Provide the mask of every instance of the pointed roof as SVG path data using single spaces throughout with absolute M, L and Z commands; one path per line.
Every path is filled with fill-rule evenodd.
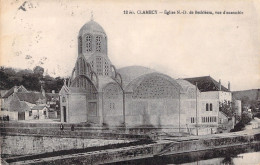
M 36 103 L 39 99 L 42 100 L 46 98 L 41 94 L 43 93 L 37 92 L 19 92 L 17 93 L 16 94 L 20 101 L 25 101 L 33 104 L 37 104 Z
M 223 91 L 228 92 L 228 89 L 222 85 L 221 86 L 221 90 L 219 88 L 219 82 L 218 82 L 211 77 L 209 76 L 205 76 L 201 77 L 187 78 L 183 79 L 186 80 L 193 84 L 194 85 L 196 85 L 197 82 L 197 85 L 198 89 L 202 92 L 213 91 Z
M 14 93 L 15 88 L 17 88 L 17 91 L 20 92 L 27 92 L 27 89 L 22 85 L 18 86 L 14 86 L 3 95 L 3 98 L 7 98 Z

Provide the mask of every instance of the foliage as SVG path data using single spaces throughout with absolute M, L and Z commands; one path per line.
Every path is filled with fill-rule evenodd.
M 239 122 L 233 127 L 235 128 L 230 131 L 233 132 L 242 131 L 245 126 L 252 120 L 252 116 L 251 113 L 247 112 L 243 112 L 241 118 L 240 122 Z
M 3 90 L 8 90 L 14 86 L 17 85 L 23 85 L 27 90 L 34 91 L 40 91 L 41 87 L 42 83 L 46 92 L 50 92 L 55 89 L 55 93 L 59 91 L 63 85 L 63 78 L 59 77 L 54 78 L 48 75 L 44 76 L 43 77 L 44 70 L 45 69 L 39 66 L 36 66 L 33 70 L 27 69 L 15 70 L 17 69 L 6 67 L 1 67 L 0 70 L 0 89 Z
M 226 100 L 222 103 L 220 103 L 219 108 L 219 110 L 229 117 L 231 118 L 231 117 L 235 116 L 236 111 L 235 108 L 232 108 L 236 106 L 232 106 L 232 102 L 227 102 Z
M 255 114 L 254 117 L 256 117 L 260 119 L 260 112 L 259 112 Z
M 252 120 L 252 114 L 247 112 L 243 112 L 241 118 L 241 123 L 246 125 L 247 124 Z
M 40 66 L 35 66 L 37 67 L 34 67 L 33 71 L 35 75 L 36 75 L 42 78 L 43 76 L 44 70 L 45 69 Z

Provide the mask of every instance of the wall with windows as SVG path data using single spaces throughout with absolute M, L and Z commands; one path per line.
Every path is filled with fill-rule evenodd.
M 106 55 L 107 51 L 107 39 L 106 35 L 97 33 L 89 32 L 87 32 L 81 36 L 78 37 L 78 53 L 81 54 L 88 56 L 91 54 L 95 53 L 99 53 L 104 54 Z
M 209 91 L 207 92 L 201 92 L 201 98 L 200 119 L 199 119 L 201 124 L 204 125 L 216 125 L 218 124 L 219 106 L 219 91 Z

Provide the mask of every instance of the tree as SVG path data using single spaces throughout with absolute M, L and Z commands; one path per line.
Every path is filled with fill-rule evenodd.
M 43 76 L 44 70 L 45 69 L 40 66 L 35 66 L 37 67 L 34 67 L 33 71 L 35 75 L 39 76 L 41 79 Z
M 236 114 L 235 109 L 236 108 L 232 108 L 235 106 L 232 106 L 232 102 L 227 102 L 226 100 L 222 103 L 220 103 L 219 108 L 219 110 L 229 117 L 232 118 L 234 115 L 235 117 L 235 112 Z

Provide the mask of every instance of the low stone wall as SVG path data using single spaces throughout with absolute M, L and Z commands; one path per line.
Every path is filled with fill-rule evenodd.
M 66 137 L 80 137 L 92 139 L 147 139 L 151 138 L 147 135 L 138 135 L 122 133 L 104 132 L 96 131 L 95 129 L 82 131 L 84 130 L 78 131 L 62 130 L 62 131 L 58 129 L 54 128 L 47 128 L 49 127 L 43 128 L 23 128 L 7 127 L 2 127 L 0 130 L 2 135 L 30 135 L 47 136 Z
M 1 155 L 9 156 L 26 155 L 31 154 L 35 154 L 65 150 L 75 149 L 79 149 L 91 147 L 95 147 L 108 145 L 113 144 L 128 143 L 133 140 L 117 140 L 97 139 L 75 138 L 63 138 L 57 137 L 35 136 L 10 136 L 6 135 L 8 136 L 2 136 L 1 139 Z
M 212 149 L 220 147 L 226 147 L 234 145 L 238 145 L 249 144 L 256 141 L 260 141 L 260 138 L 257 137 L 260 135 L 256 135 L 252 136 L 242 136 L 224 137 L 216 138 L 204 139 L 192 140 L 188 141 L 176 142 L 171 143 L 165 147 L 162 151 L 157 154 L 160 155 L 167 155 L 180 153 L 189 152 L 195 151 Z
M 230 147 L 240 145 L 245 145 L 260 142 L 260 135 L 259 130 L 254 133 L 246 134 L 242 132 L 235 134 L 232 133 L 228 134 L 213 135 L 211 136 L 195 137 L 175 139 L 175 141 L 169 141 L 165 140 L 156 142 L 158 143 L 119 148 L 115 149 L 99 150 L 101 151 L 90 152 L 68 155 L 54 157 L 42 158 L 32 160 L 13 162 L 13 164 L 75 164 L 99 164 L 108 163 L 138 159 L 147 158 L 156 156 L 181 153 L 190 152 L 194 152 L 204 150 L 208 150 L 217 148 Z

